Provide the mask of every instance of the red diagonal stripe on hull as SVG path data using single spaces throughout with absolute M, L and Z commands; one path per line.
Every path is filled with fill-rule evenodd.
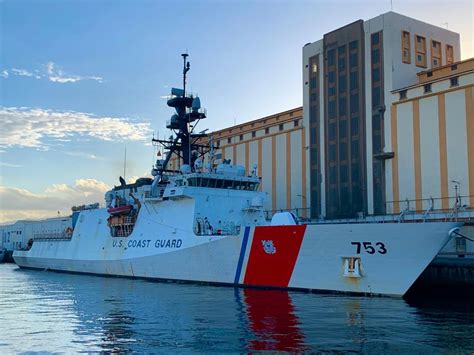
M 306 225 L 295 225 L 291 226 L 274 226 L 256 227 L 255 230 L 244 280 L 244 284 L 249 285 L 284 287 L 288 286 L 299 252 L 306 228 Z M 276 249 L 275 253 L 271 254 L 265 252 L 263 241 L 271 242 Z

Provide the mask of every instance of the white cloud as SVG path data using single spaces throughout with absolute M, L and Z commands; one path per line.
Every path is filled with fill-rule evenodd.
M 56 184 L 49 187 L 42 193 L 36 194 L 24 189 L 10 187 L 0 186 L 0 223 L 22 219 L 36 219 L 56 216 L 58 210 L 64 216 L 69 215 L 72 206 L 98 202 L 102 203 L 104 199 L 104 193 L 111 188 L 103 182 L 93 179 L 77 179 L 73 185 L 63 184 Z
M 17 146 L 47 149 L 46 139 L 59 140 L 70 139 L 74 137 L 86 137 L 104 141 L 121 140 L 137 141 L 146 139 L 151 131 L 149 123 L 143 122 L 136 123 L 127 118 L 102 116 L 96 116 L 92 114 L 72 111 L 57 111 L 33 108 L 0 107 L 0 141 L 0 148 Z
M 45 65 L 48 78 L 50 81 L 58 83 L 74 83 L 78 81 L 85 80 L 94 80 L 100 83 L 103 83 L 103 78 L 99 76 L 82 76 L 70 74 L 66 74 L 62 69 L 52 62 L 49 62 Z
M 33 73 L 28 71 L 24 69 L 18 69 L 15 68 L 11 69 L 12 74 L 20 76 L 24 76 L 31 77 L 35 75 Z
M 13 75 L 26 77 L 30 77 L 38 79 L 46 78 L 48 80 L 52 82 L 59 83 L 74 83 L 79 81 L 88 80 L 92 80 L 101 83 L 103 82 L 103 77 L 95 75 L 87 76 L 82 76 L 74 74 L 68 74 L 60 67 L 51 61 L 46 64 L 42 66 L 42 71 L 36 70 L 32 71 L 25 69 L 12 68 L 9 70 L 2 70 L 0 73 L 0 77 L 8 78 L 10 74 Z
M 76 157 L 89 159 L 94 160 L 102 160 L 105 158 L 101 157 L 100 157 L 94 154 L 84 152 L 66 151 L 60 151 L 64 154 L 70 156 Z
M 2 162 L 0 162 L 0 167 L 7 167 L 18 168 L 23 166 L 21 165 L 8 163 Z

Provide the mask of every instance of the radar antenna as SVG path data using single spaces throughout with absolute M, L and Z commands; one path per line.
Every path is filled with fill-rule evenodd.
M 175 88 L 171 88 L 171 95 L 167 101 L 167 105 L 174 108 L 176 112 L 171 117 L 167 122 L 166 127 L 172 130 L 174 134 L 169 140 L 152 138 L 152 142 L 156 145 L 161 145 L 167 153 L 165 159 L 158 160 L 154 169 L 155 173 L 160 175 L 164 171 L 172 172 L 167 167 L 170 160 L 174 153 L 178 159 L 182 159 L 183 165 L 187 165 L 193 170 L 195 161 L 206 154 L 210 149 L 209 144 L 203 144 L 202 139 L 207 137 L 205 131 L 198 133 L 193 133 L 197 125 L 200 120 L 206 118 L 206 111 L 201 106 L 199 97 L 186 93 L 186 87 L 187 73 L 190 69 L 190 63 L 187 59 L 188 55 L 186 52 L 181 55 L 183 58 L 183 89 Z

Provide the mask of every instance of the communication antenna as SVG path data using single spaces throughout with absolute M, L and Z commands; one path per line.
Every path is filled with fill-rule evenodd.
M 124 178 L 126 182 L 126 168 L 127 152 L 126 147 L 125 145 L 124 152 Z
M 125 145 L 124 152 L 124 179 L 126 185 L 126 168 L 127 156 L 127 152 L 126 147 Z M 123 197 L 125 200 L 125 186 L 123 189 Z
M 188 54 L 187 52 L 182 54 L 183 60 L 183 97 L 186 97 L 186 75 L 187 73 L 190 69 L 190 65 L 189 61 L 187 61 Z M 191 139 L 189 139 L 188 144 L 188 152 L 189 162 L 191 162 Z M 188 130 L 191 122 L 191 119 L 189 115 L 188 117 Z

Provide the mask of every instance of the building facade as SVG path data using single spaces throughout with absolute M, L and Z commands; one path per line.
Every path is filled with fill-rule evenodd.
M 395 154 L 386 170 L 392 177 L 392 201 L 388 201 L 388 213 L 397 213 L 405 209 L 425 211 L 431 208 L 444 210 L 453 209 L 456 204 L 461 208 L 468 206 L 474 209 L 474 58 L 419 73 L 417 84 L 392 91 L 392 98 L 390 132 L 391 149 Z
M 307 194 L 311 197 L 311 217 L 338 218 L 355 217 L 361 214 L 385 214 L 387 210 L 386 202 L 393 200 L 392 177 L 387 167 L 394 155 L 391 149 L 390 118 L 390 107 L 392 100 L 392 90 L 417 83 L 415 73 L 460 60 L 459 34 L 394 13 L 390 12 L 367 21 L 360 20 L 324 35 L 321 40 L 305 45 L 303 49 L 303 123 L 308 128 L 306 140 L 309 144 L 308 159 L 311 163 L 307 172 L 308 188 Z

